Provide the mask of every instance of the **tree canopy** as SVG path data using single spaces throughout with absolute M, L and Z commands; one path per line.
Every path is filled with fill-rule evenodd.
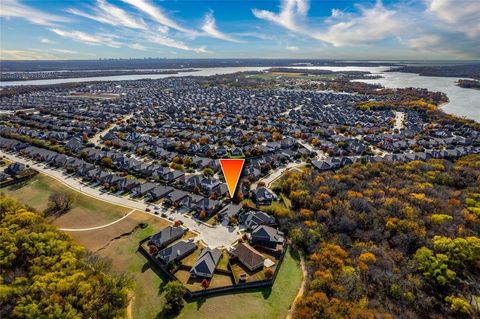
M 41 214 L 30 211 L 27 207 L 4 195 L 0 195 L 0 276 L 0 317 L 15 318 L 125 318 L 128 301 L 127 295 L 129 282 L 126 278 L 108 273 L 105 264 L 100 260 L 86 253 L 85 249 L 74 242 L 70 236 L 59 231 L 53 226 L 47 223 Z

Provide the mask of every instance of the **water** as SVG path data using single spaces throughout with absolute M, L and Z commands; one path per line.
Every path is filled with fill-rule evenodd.
M 449 99 L 449 102 L 443 105 L 441 109 L 445 112 L 480 122 L 480 90 L 461 88 L 454 83 L 460 78 L 450 77 L 441 77 L 421 76 L 417 74 L 397 72 L 384 72 L 391 67 L 382 66 L 374 67 L 331 67 L 327 66 L 313 67 L 299 67 L 294 68 L 311 69 L 319 69 L 335 71 L 363 71 L 370 72 L 374 75 L 379 75 L 383 78 L 369 80 L 361 79 L 355 81 L 377 84 L 390 88 L 404 88 L 408 87 L 425 88 L 431 91 L 439 91 L 445 93 Z
M 223 74 L 229 74 L 237 72 L 252 71 L 260 71 L 268 69 L 268 67 L 217 67 L 213 68 L 194 68 L 199 71 L 189 72 L 180 72 L 176 74 L 138 74 L 114 76 L 108 76 L 90 77 L 78 78 L 56 79 L 29 80 L 25 81 L 10 81 L 0 82 L 0 87 L 7 86 L 39 85 L 49 85 L 65 83 L 84 82 L 109 81 L 137 80 L 144 79 L 158 79 L 170 77 L 191 76 L 207 76 Z
M 421 76 L 417 74 L 396 72 L 384 72 L 390 68 L 387 66 L 367 67 L 349 66 L 344 67 L 316 66 L 296 66 L 291 68 L 314 69 L 321 69 L 335 71 L 363 71 L 370 72 L 375 75 L 379 75 L 383 78 L 368 80 L 355 80 L 370 83 L 380 84 L 386 87 L 393 88 L 401 88 L 410 87 L 425 88 L 431 91 L 440 91 L 445 93 L 449 97 L 449 102 L 442 106 L 442 110 L 448 113 L 474 120 L 480 123 L 480 90 L 468 89 L 462 88 L 454 84 L 459 78 L 447 77 L 435 77 Z M 20 81 L 0 82 L 0 86 L 31 85 L 46 85 L 64 83 L 82 82 L 103 81 L 113 81 L 147 79 L 157 79 L 169 77 L 192 76 L 207 76 L 219 74 L 228 74 L 237 72 L 252 71 L 260 71 L 268 69 L 268 67 L 219 67 L 215 68 L 201 68 L 194 72 L 181 72 L 177 74 L 131 75 L 114 76 L 79 78 L 40 80 Z
M 408 87 L 425 88 L 431 91 L 439 91 L 445 93 L 449 99 L 449 102 L 442 106 L 442 110 L 448 113 L 480 122 L 480 90 L 462 88 L 454 84 L 459 78 L 447 77 L 439 77 L 421 76 L 417 74 L 394 72 L 387 72 L 381 74 L 384 78 L 368 80 L 358 80 L 367 83 L 377 83 L 390 88 L 403 88 Z

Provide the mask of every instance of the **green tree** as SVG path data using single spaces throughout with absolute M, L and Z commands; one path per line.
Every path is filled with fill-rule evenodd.
M 180 312 L 184 305 L 184 300 L 183 298 L 186 292 L 186 288 L 178 281 L 171 281 L 165 285 L 165 294 L 166 304 L 164 309 L 168 313 L 176 314 Z
M 111 158 L 107 157 L 103 157 L 101 160 L 101 163 L 104 167 L 111 168 L 113 167 L 113 162 Z

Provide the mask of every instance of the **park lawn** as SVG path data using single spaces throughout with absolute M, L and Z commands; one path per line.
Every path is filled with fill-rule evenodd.
M 221 319 L 225 318 L 238 319 L 284 319 L 300 287 L 302 280 L 302 273 L 298 257 L 294 257 L 289 248 L 282 264 L 277 278 L 273 287 L 269 287 L 249 290 L 242 292 L 230 293 L 223 295 L 197 299 L 186 304 L 184 308 L 178 317 L 182 319 Z
M 65 192 L 75 194 L 76 199 L 72 209 L 58 218 L 53 219 L 49 218 L 50 223 L 62 228 L 85 228 L 99 226 L 114 221 L 128 213 L 131 209 L 111 204 L 85 195 L 66 186 L 55 179 L 43 174 L 39 174 L 27 182 L 10 186 L 2 189 L 1 192 L 13 197 L 19 201 L 28 205 L 41 213 L 48 207 L 48 199 L 51 194 L 55 192 Z

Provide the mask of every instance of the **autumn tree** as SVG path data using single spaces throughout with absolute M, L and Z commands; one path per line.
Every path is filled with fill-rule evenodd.
M 166 304 L 165 303 L 164 309 L 167 313 L 174 314 L 178 314 L 184 305 L 184 300 L 183 298 L 186 292 L 186 288 L 180 282 L 176 281 L 171 281 L 166 284 L 164 288 Z

